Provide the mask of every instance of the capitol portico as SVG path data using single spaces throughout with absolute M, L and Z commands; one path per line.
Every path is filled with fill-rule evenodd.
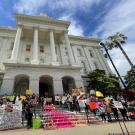
M 47 94 L 51 96 L 65 93 L 70 92 L 72 88 L 83 86 L 86 87 L 87 85 L 87 73 L 97 68 L 102 69 L 106 71 L 106 73 L 111 73 L 110 69 L 102 53 L 101 49 L 99 45 L 99 40 L 94 38 L 90 38 L 82 37 L 78 36 L 68 35 L 68 30 L 70 23 L 69 21 L 56 20 L 44 15 L 34 16 L 27 15 L 21 14 L 16 14 L 16 20 L 17 28 L 4 27 L 0 27 L 0 73 L 2 80 L 1 85 L 0 94 L 11 94 L 15 93 L 20 94 L 24 94 L 26 89 L 31 89 L 34 93 L 42 95 Z

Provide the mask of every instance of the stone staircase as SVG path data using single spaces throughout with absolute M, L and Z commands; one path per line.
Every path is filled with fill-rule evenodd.
M 36 116 L 39 117 L 37 116 L 41 117 L 42 121 L 43 124 L 49 120 L 47 119 L 51 119 L 53 120 L 53 124 L 58 128 L 70 128 L 72 127 L 85 125 L 92 124 L 96 124 L 101 123 L 101 119 L 97 116 L 94 116 L 94 114 L 90 112 L 87 113 L 87 116 L 85 111 L 78 112 L 74 112 L 76 111 L 72 112 L 68 111 L 68 110 L 69 109 L 58 106 L 56 106 L 56 111 L 54 112 L 46 112 L 44 111 L 40 108 L 39 107 L 36 111 Z M 26 127 L 26 120 L 24 123 L 24 127 Z

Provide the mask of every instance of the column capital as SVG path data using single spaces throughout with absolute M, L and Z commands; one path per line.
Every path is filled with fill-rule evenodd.
M 68 34 L 69 31 L 68 30 L 64 30 L 63 32 L 64 34 Z
M 24 27 L 22 23 L 18 23 L 17 26 L 17 27 L 22 28 Z
M 33 26 L 33 30 L 39 30 L 39 26 Z
M 55 29 L 48 29 L 49 32 L 55 32 Z

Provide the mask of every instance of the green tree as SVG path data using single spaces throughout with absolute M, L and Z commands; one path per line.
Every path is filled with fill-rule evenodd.
M 110 36 L 108 38 L 107 44 L 106 44 L 108 49 L 112 50 L 114 48 L 119 48 L 122 52 L 129 63 L 132 68 L 133 64 L 124 50 L 122 46 L 123 44 L 124 46 L 125 41 L 126 43 L 127 37 L 126 36 L 118 32 L 119 33 L 114 34 L 116 35 Z
M 132 67 L 127 73 L 125 77 L 124 76 L 125 82 L 127 84 L 127 88 L 135 90 L 135 67 Z
M 104 95 L 116 94 L 120 90 L 119 79 L 114 75 L 107 75 L 104 70 L 97 69 L 92 71 L 91 71 L 88 76 L 89 76 L 89 83 L 92 89 L 101 91 Z
M 111 75 L 111 74 L 105 78 L 107 78 L 107 84 L 108 82 L 107 89 L 108 89 L 107 93 L 112 95 L 115 94 L 119 93 L 120 88 L 121 90 L 118 77 L 114 76 L 116 75 Z

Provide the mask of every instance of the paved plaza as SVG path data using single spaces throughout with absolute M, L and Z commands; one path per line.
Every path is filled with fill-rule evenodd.
M 12 130 L 4 131 L 0 131 L 0 135 L 49 135 L 47 134 L 52 135 L 108 135 L 108 133 L 121 133 L 121 129 L 120 128 L 119 123 L 107 123 L 98 125 L 83 126 L 72 128 L 63 129 L 51 130 L 35 129 L 22 129 Z M 131 121 L 133 122 L 126 122 L 126 125 L 130 133 L 130 135 L 135 135 L 135 122 Z M 123 123 L 122 126 L 124 129 Z M 124 130 L 125 132 L 126 134 L 126 130 Z

